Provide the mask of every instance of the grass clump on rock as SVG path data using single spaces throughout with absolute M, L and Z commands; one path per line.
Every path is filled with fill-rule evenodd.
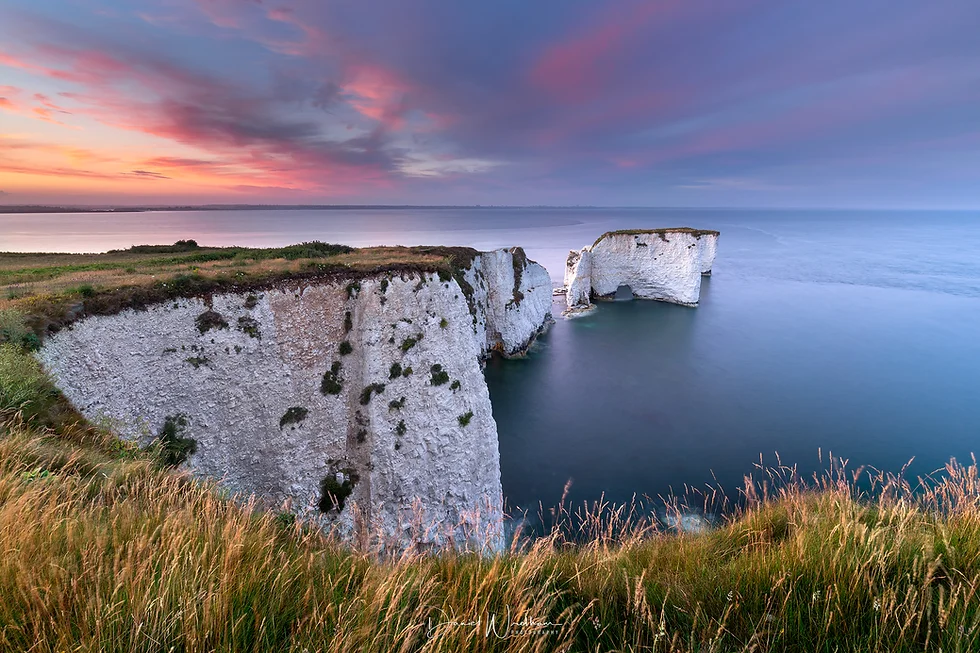
M 391 364 L 389 372 L 389 379 L 395 379 L 400 377 L 403 373 L 403 369 L 400 363 L 396 361 Z
M 417 335 L 405 338 L 400 346 L 402 353 L 407 352 L 415 346 L 418 342 L 422 340 L 423 336 L 421 333 Z
M 359 400 L 361 405 L 366 405 L 370 402 L 372 395 L 376 393 L 379 394 L 385 392 L 385 384 L 378 383 L 374 383 L 367 386 L 363 389 Z
M 342 367 L 341 361 L 335 361 L 327 372 L 323 375 L 320 388 L 322 394 L 327 395 L 338 395 L 342 390 L 342 383 L 340 379 L 340 374 Z
M 280 431 L 286 426 L 292 424 L 297 424 L 303 421 L 307 416 L 309 411 L 305 407 L 299 406 L 291 407 L 281 416 L 279 423 Z
M 346 500 L 352 492 L 359 478 L 357 474 L 349 470 L 333 474 L 329 474 L 322 479 L 320 485 L 320 491 L 321 495 L 318 504 L 320 512 L 327 513 L 334 511 L 340 512 L 344 509 Z M 338 475 L 342 476 L 343 480 L 339 482 Z
M 188 424 L 186 416 L 182 414 L 176 414 L 167 417 L 152 446 L 157 453 L 162 464 L 166 466 L 176 467 L 186 462 L 187 458 L 197 451 L 197 442 L 194 438 L 184 437 L 184 433 Z
M 399 410 L 404 407 L 407 398 L 403 396 L 396 400 L 389 401 L 389 410 Z
M 225 318 L 219 313 L 210 309 L 195 317 L 195 326 L 202 335 L 212 329 L 228 329 L 229 325 Z
M 257 320 L 249 316 L 243 316 L 238 318 L 238 329 L 250 337 L 254 338 L 261 339 L 261 333 L 259 324 Z
M 439 386 L 449 382 L 450 378 L 448 373 L 444 371 L 441 364 L 435 364 L 430 367 L 431 377 L 431 385 L 435 386 Z

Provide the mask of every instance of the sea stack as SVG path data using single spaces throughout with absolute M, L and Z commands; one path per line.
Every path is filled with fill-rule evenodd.
M 716 253 L 719 232 L 682 227 L 643 230 L 625 230 L 608 232 L 599 237 L 592 246 L 570 252 L 567 259 L 564 281 L 566 290 L 567 314 L 591 309 L 591 298 L 606 299 L 612 298 L 620 286 L 628 286 L 635 297 L 696 306 L 700 296 L 701 276 L 710 274 Z

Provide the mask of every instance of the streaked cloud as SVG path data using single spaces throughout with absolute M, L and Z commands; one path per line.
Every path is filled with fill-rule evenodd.
M 36 7 L 7 8 L 0 34 L 0 184 L 33 200 L 174 198 L 174 202 L 241 201 L 461 203 L 646 204 L 746 203 L 807 205 L 940 200 L 980 205 L 980 169 L 976 145 L 980 126 L 980 8 L 969 0 L 932 4 L 901 0 L 788 4 L 771 0 L 726 0 L 709 4 L 661 0 L 567 1 L 464 3 L 436 0 L 339 3 L 314 1 L 156 0 L 79 3 L 56 0 Z

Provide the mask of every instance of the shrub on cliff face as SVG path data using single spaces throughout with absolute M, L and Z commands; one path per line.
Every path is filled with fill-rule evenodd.
M 221 314 L 210 309 L 197 316 L 195 323 L 198 330 L 202 335 L 208 331 L 215 328 L 222 329 L 229 329 L 229 324 Z
M 389 402 L 389 410 L 399 410 L 404 407 L 406 401 L 406 397 L 402 396 L 397 400 L 393 400 Z
M 184 463 L 188 457 L 197 451 L 197 440 L 183 436 L 188 424 L 186 416 L 178 413 L 167 417 L 157 437 L 151 446 L 157 453 L 162 464 L 175 467 Z
M 335 361 L 327 372 L 324 373 L 321 383 L 321 393 L 325 395 L 338 395 L 342 390 L 342 384 L 340 380 L 340 374 L 342 367 L 341 361 Z
M 439 386 L 449 382 L 450 378 L 448 373 L 443 370 L 441 364 L 435 364 L 430 367 L 431 377 L 431 385 L 435 386 Z
M 423 337 L 421 333 L 416 336 L 408 337 L 402 342 L 400 348 L 403 353 L 408 351 L 414 347 Z
M 458 422 L 461 427 L 466 427 L 470 422 L 474 414 L 471 410 L 466 413 L 458 416 Z
M 379 383 L 374 383 L 365 387 L 362 392 L 360 398 L 360 404 L 365 405 L 369 403 L 373 394 L 379 394 L 384 392 L 386 385 Z
M 358 474 L 349 468 L 339 472 L 344 481 L 338 481 L 336 473 L 329 474 L 322 479 L 320 485 L 321 496 L 318 502 L 318 507 L 321 513 L 328 513 L 335 510 L 338 512 L 344 509 L 346 499 L 350 496 L 359 478 Z
M 280 429 L 282 430 L 286 425 L 293 424 L 297 424 L 303 421 L 308 416 L 308 409 L 300 406 L 294 406 L 296 407 L 291 407 L 284 413 L 279 422 Z
M 389 375 L 389 379 L 396 379 L 402 375 L 403 371 L 401 364 L 397 362 L 393 362 L 390 368 Z
M 345 340 L 340 343 L 338 350 L 341 355 L 346 355 L 351 354 L 353 350 L 352 346 L 350 342 Z
M 254 338 L 261 339 L 261 333 L 259 324 L 257 320 L 249 316 L 243 316 L 238 318 L 238 329 L 250 337 Z

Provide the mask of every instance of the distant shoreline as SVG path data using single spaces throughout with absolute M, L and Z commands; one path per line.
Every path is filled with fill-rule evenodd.
M 543 205 L 522 206 L 510 205 L 358 205 L 213 205 L 102 207 L 97 207 L 30 205 L 0 205 L 0 214 L 27 213 L 129 213 L 161 211 L 213 211 L 290 210 L 385 210 L 430 209 L 438 210 L 455 209 L 563 209 L 634 208 L 641 209 L 646 207 L 553 206 Z

